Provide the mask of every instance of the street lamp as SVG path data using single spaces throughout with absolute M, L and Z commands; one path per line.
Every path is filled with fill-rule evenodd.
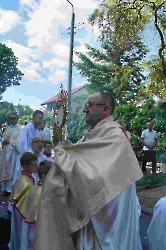
M 67 1 L 72 7 L 72 13 L 71 26 L 70 43 L 70 48 L 69 59 L 69 63 L 68 80 L 68 111 L 70 115 L 71 103 L 71 96 L 72 80 L 72 72 L 73 56 L 73 52 L 74 36 L 74 30 L 75 18 L 74 7 L 72 3 L 68 0 Z

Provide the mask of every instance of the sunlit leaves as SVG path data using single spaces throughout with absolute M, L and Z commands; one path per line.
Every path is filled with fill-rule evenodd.
M 99 9 L 94 11 L 89 18 L 90 23 L 93 25 L 97 25 L 100 29 L 100 41 L 102 42 L 108 39 L 114 44 L 116 43 L 118 47 L 122 50 L 131 51 L 131 47 L 130 44 L 138 41 L 138 37 L 141 37 L 141 32 L 146 30 L 147 24 L 151 22 L 155 30 L 159 40 L 158 47 L 158 57 L 155 58 L 155 63 L 153 60 L 149 60 L 150 64 L 150 71 L 148 68 L 149 75 L 147 78 L 147 93 L 151 95 L 156 94 L 160 97 L 166 99 L 166 87 L 165 83 L 166 75 L 166 57 L 164 56 L 166 52 L 166 1 L 160 0 L 151 0 L 153 1 L 145 0 L 126 1 L 112 0 L 105 0 L 101 5 Z M 153 69 L 153 65 L 155 65 L 155 69 Z M 139 60 L 143 59 L 140 56 Z
M 16 85 L 20 85 L 20 81 L 22 77 L 23 74 L 22 73 L 17 67 L 18 61 L 14 54 L 12 50 L 5 45 L 0 43 L 0 95 L 2 95 L 2 94 L 7 88 L 8 87 Z M 2 98 L 1 96 L 0 99 Z

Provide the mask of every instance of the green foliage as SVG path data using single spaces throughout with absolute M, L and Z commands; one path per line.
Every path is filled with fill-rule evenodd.
M 161 185 L 162 185 L 166 183 L 166 174 L 162 173 L 161 173 L 157 175 L 151 175 L 144 178 L 142 178 L 136 182 L 136 186 L 137 188 L 142 187 L 150 187 L 156 185 L 156 184 Z
M 49 127 L 53 127 L 53 124 L 54 122 L 52 114 L 49 112 L 44 111 L 44 119 L 46 122 L 46 126 Z
M 6 122 L 9 124 L 10 124 L 10 114 L 17 111 L 19 114 L 19 122 L 22 126 L 23 125 L 25 120 L 30 121 L 31 121 L 32 113 L 33 115 L 33 110 L 27 105 L 18 105 L 18 107 L 14 106 L 14 104 L 12 103 L 5 102 L 1 102 L 0 105 L 1 109 L 0 110 L 0 124 L 2 124 Z
M 69 131 L 68 135 L 68 139 L 72 141 L 74 143 L 78 142 L 79 139 L 83 136 L 87 126 L 85 122 L 85 114 L 82 112 L 84 104 L 85 104 L 85 100 L 86 100 L 88 96 L 84 94 L 85 95 L 81 95 L 77 96 L 71 98 L 72 104 L 71 115 L 70 113 L 68 124 L 68 131 Z
M 154 94 L 166 100 L 166 46 L 165 48 L 166 40 L 166 14 L 165 16 L 166 1 L 160 0 L 147 1 L 143 0 L 130 1 L 106 0 L 101 4 L 99 9 L 97 9 L 91 14 L 89 18 L 89 22 L 93 25 L 97 25 L 100 30 L 100 34 L 99 39 L 102 43 L 109 39 L 110 39 L 112 44 L 116 44 L 121 50 L 131 51 L 130 44 L 138 41 L 141 36 L 143 31 L 147 29 L 147 24 L 149 23 L 153 24 L 153 32 L 155 31 L 159 41 L 157 49 L 159 50 L 157 55 L 152 55 L 152 58 L 144 61 L 142 65 L 140 60 L 140 69 L 148 71 L 148 75 L 146 85 L 147 87 L 145 95 L 142 87 L 141 91 L 145 96 L 149 95 L 153 96 Z M 144 58 L 140 58 L 141 61 Z M 144 97 L 142 95 L 142 100 Z
M 152 121 L 154 126 L 154 130 L 156 130 L 158 134 L 159 138 L 159 141 L 157 147 L 157 158 L 158 158 L 164 153 L 166 153 L 166 120 L 166 109 L 160 101 L 157 105 L 154 100 L 155 99 L 149 98 L 145 103 L 139 106 L 134 104 L 118 105 L 116 107 L 114 112 L 114 116 L 120 124 L 127 122 L 128 124 L 128 129 L 131 133 L 132 139 L 132 146 L 135 153 L 138 158 L 142 158 L 142 148 L 143 146 L 140 141 L 140 137 L 143 130 L 146 129 L 146 124 L 148 121 Z
M 14 112 L 15 112 L 15 108 L 13 104 L 11 103 L 5 102 L 1 102 L 0 105 L 0 124 L 2 124 L 6 122 L 10 123 L 9 122 L 9 118 L 11 113 Z
M 155 95 L 161 98 L 166 101 L 166 75 L 164 75 L 161 62 L 157 56 L 155 57 L 149 61 L 143 64 L 144 67 L 149 71 L 149 75 L 147 85 L 147 94 L 151 95 L 152 97 L 155 92 Z M 165 65 L 166 67 L 166 63 L 165 61 Z
M 145 24 L 150 21 L 151 14 L 147 11 L 146 6 L 148 1 L 128 1 L 110 0 L 106 0 L 100 5 L 100 9 L 94 11 L 89 18 L 89 22 L 93 25 L 93 24 L 97 24 L 101 31 L 100 39 L 103 40 L 108 37 L 109 37 L 112 30 L 114 31 L 111 37 L 113 42 L 118 44 L 120 48 L 128 47 L 128 41 L 136 41 L 138 32 L 143 29 Z
M 18 69 L 17 64 L 18 66 L 18 61 L 14 54 L 12 50 L 5 45 L 0 43 L 0 99 L 2 99 L 2 93 L 9 87 L 13 85 L 20 85 L 20 81 L 23 75 L 21 71 Z
M 90 94 L 99 91 L 109 91 L 119 103 L 125 103 L 128 101 L 135 103 L 135 100 L 140 101 L 140 94 L 143 98 L 145 94 L 143 82 L 145 78 L 141 71 L 141 69 L 139 66 L 139 60 L 147 53 L 141 41 L 133 42 L 135 43 L 130 42 L 130 52 L 117 46 L 117 44 L 113 44 L 111 40 L 107 39 L 101 46 L 101 50 L 96 49 L 87 44 L 86 45 L 88 52 L 84 54 L 80 52 L 76 52 L 77 56 L 82 60 L 78 63 L 74 63 L 74 66 L 78 69 L 82 76 L 86 76 L 87 84 L 84 86 Z
M 19 104 L 17 108 L 18 110 L 19 115 L 20 117 L 25 116 L 30 116 L 31 115 L 32 117 L 33 111 L 34 113 L 33 109 L 32 109 L 27 105 L 21 105 Z

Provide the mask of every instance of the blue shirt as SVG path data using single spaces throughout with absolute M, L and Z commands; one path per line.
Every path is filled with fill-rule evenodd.
M 151 145 L 155 143 L 155 139 L 158 139 L 158 135 L 157 135 L 156 131 L 153 130 L 151 131 L 147 129 L 148 130 L 143 130 L 141 136 L 141 138 L 143 138 L 145 143 L 149 145 Z M 147 148 L 144 144 L 143 150 L 151 150 L 153 151 L 157 149 L 155 147 L 152 149 Z

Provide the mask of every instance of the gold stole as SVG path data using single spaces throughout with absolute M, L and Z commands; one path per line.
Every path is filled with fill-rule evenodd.
M 10 201 L 13 202 L 18 202 L 31 187 L 33 184 L 34 186 L 34 180 L 32 176 L 30 174 L 22 172 L 22 173 L 18 178 L 16 182 L 12 188 L 13 190 L 9 198 Z
M 24 220 L 28 223 L 36 223 L 37 214 L 39 205 L 40 198 L 42 190 L 42 184 L 38 183 L 38 185 L 33 186 L 29 191 L 27 196 L 26 207 L 27 214 L 25 214 L 26 220 Z M 24 215 L 24 211 L 26 210 L 21 209 L 23 208 L 19 206 L 19 208 L 22 214 Z

